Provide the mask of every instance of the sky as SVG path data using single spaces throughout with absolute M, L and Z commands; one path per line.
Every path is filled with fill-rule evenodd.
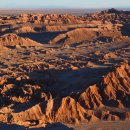
M 130 0 L 0 0 L 0 8 L 16 8 L 14 9 L 21 8 L 87 8 L 85 9 L 90 8 L 113 8 L 118 7 L 123 8 L 121 7 L 126 8 L 124 7 L 129 8 L 130 6 Z

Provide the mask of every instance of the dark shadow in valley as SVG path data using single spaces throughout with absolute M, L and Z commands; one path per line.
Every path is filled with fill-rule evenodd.
M 124 24 L 121 28 L 121 32 L 123 36 L 127 36 L 130 37 L 130 24 Z
M 75 130 L 73 128 L 69 128 L 69 127 L 61 123 L 57 122 L 56 123 L 48 124 L 44 129 L 43 127 L 39 128 L 30 128 L 23 126 L 15 124 L 0 123 L 0 130 L 44 130 L 42 129 L 47 130 Z M 34 122 L 33 120 L 32 122 Z
M 124 43 L 123 45 L 115 47 L 113 47 L 110 49 L 109 50 L 113 52 L 121 49 L 129 48 L 130 44 L 130 43 Z
M 11 26 L 11 24 L 7 24 L 5 25 L 0 25 L 0 29 L 5 28 L 10 28 Z
M 59 122 L 55 122 L 57 123 L 48 124 L 46 128 L 45 127 L 44 130 L 74 130 L 73 128 L 70 128 L 63 124 Z M 31 128 L 28 130 L 43 130 L 43 129 L 44 128 Z
M 26 127 L 14 124 L 12 124 L 0 123 L 0 130 L 27 130 Z
M 40 79 L 40 80 L 44 80 L 44 83 L 48 86 L 49 90 L 50 90 L 58 96 L 61 97 L 70 96 L 72 93 L 83 92 L 87 87 L 96 83 L 101 79 L 101 77 L 111 70 L 111 67 L 107 67 L 103 68 L 99 67 L 100 68 L 86 68 L 75 70 L 69 69 L 69 68 L 65 70 L 59 70 L 51 69 L 47 70 L 47 73 L 42 71 L 36 71 L 29 73 L 29 76 L 31 79 L 36 81 Z
M 40 43 L 47 43 L 54 38 L 60 34 L 64 33 L 66 32 L 39 32 L 35 33 L 22 33 L 18 35 L 25 38 L 26 37 L 28 37 L 30 39 Z
M 101 81 L 102 76 L 104 75 L 112 69 L 111 67 L 107 68 L 88 68 L 76 70 L 66 69 L 68 70 L 62 70 L 50 69 L 45 71 L 41 70 L 37 70 L 28 73 L 29 79 L 25 79 L 18 81 L 16 81 L 13 79 L 8 80 L 8 84 L 15 84 L 15 86 L 7 91 L 5 96 L 1 98 L 2 102 L 0 103 L 6 105 L 5 103 L 7 103 L 7 105 L 14 104 L 16 105 L 12 106 L 12 107 L 16 113 L 22 111 L 24 111 L 28 109 L 37 104 L 41 103 L 41 105 L 46 105 L 46 100 L 45 102 L 44 98 L 41 98 L 41 94 L 44 93 L 48 96 L 51 94 L 53 99 L 61 99 L 64 97 L 68 96 L 72 97 L 72 98 L 77 96 L 84 91 L 91 85 L 95 84 Z M 11 97 L 9 96 L 20 97 L 21 99 L 30 97 L 28 103 L 23 103 L 15 102 L 7 98 L 3 101 L 2 99 L 3 99 L 6 97 Z M 32 93 L 31 95 L 25 94 L 23 90 L 24 90 L 28 89 L 32 89 Z M 36 88 L 34 92 L 33 88 L 36 86 L 41 88 L 37 89 Z M 26 86 L 27 83 L 33 87 L 27 88 L 30 86 Z M 41 107 L 44 108 L 46 107 Z
M 10 33 L 14 33 L 15 31 L 19 29 L 20 28 L 12 28 L 10 29 L 11 28 L 4 30 L 6 31 L 0 32 L 0 36 Z

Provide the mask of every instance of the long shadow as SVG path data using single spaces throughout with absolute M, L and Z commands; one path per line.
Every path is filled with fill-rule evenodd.
M 11 24 L 7 24 L 5 25 L 0 25 L 0 29 L 3 28 L 10 28 L 11 26 Z
M 72 70 L 69 68 L 65 70 L 47 69 L 49 70 L 44 71 L 36 70 L 32 72 L 28 73 L 28 75 L 30 78 L 31 79 L 30 82 L 34 82 L 38 84 L 38 85 L 42 84 L 46 85 L 48 90 L 52 93 L 54 97 L 62 97 L 69 96 L 73 93 L 80 93 L 87 89 L 87 87 L 96 83 L 102 78 L 102 76 L 109 72 L 113 68 L 109 67 L 102 68 L 98 67 L 100 68 L 84 68 L 76 70 Z M 23 80 L 22 82 L 24 82 Z
M 83 69 L 75 70 L 70 70 L 58 72 L 54 72 L 54 75 L 51 75 L 55 77 L 57 82 L 56 83 L 51 85 L 50 88 L 52 90 L 56 93 L 57 93 L 58 96 L 61 97 L 69 96 L 74 93 L 80 93 L 86 90 L 89 86 L 94 84 L 98 82 L 99 80 L 100 82 L 101 77 L 111 70 L 111 68 L 87 68 Z
M 69 128 L 69 127 L 61 123 L 57 122 L 58 123 L 54 123 L 47 125 L 46 129 L 45 127 L 44 130 L 75 130 L 73 128 Z M 28 130 L 43 130 L 44 129 L 43 128 L 31 128 Z
M 130 37 L 130 24 L 125 24 L 121 27 L 121 31 L 123 36 L 127 36 Z
M 65 33 L 64 31 L 62 32 L 43 32 L 29 33 L 23 33 L 19 34 L 19 36 L 24 37 L 28 37 L 30 39 L 40 43 L 47 43 L 54 38 L 60 34 Z
M 0 130 L 26 130 L 26 127 L 14 124 L 12 124 L 0 123 Z
M 58 122 L 56 123 L 49 124 L 45 127 L 47 128 L 27 128 L 27 127 L 15 124 L 12 124 L 0 123 L 0 130 L 53 130 L 51 129 L 56 130 L 75 130 L 73 128 L 69 128 L 69 127 L 61 123 Z
M 112 52 L 120 49 L 124 49 L 129 47 L 130 45 L 130 43 L 124 43 L 124 45 L 118 47 L 114 47 L 108 50 L 112 51 Z
M 106 74 L 113 69 L 110 67 L 106 67 L 104 68 L 100 67 L 98 68 L 82 68 L 77 70 L 73 70 L 69 68 L 65 70 L 47 69 L 49 70 L 44 71 L 36 70 L 32 72 L 31 71 L 28 75 L 30 78 L 30 82 L 34 82 L 39 84 L 40 86 L 40 82 L 42 85 L 43 83 L 48 86 L 49 90 L 50 90 L 56 93 L 61 96 L 67 96 L 71 94 L 73 92 L 81 91 L 81 92 L 85 90 L 87 87 L 96 83 L 100 80 L 102 76 Z
M 8 33 L 12 33 L 18 29 L 19 28 L 11 28 L 13 29 L 8 29 L 2 32 L 0 32 L 0 36 L 4 35 Z
M 86 90 L 89 86 L 94 84 L 100 81 L 103 75 L 104 75 L 108 72 L 111 71 L 112 68 L 83 68 L 85 69 L 73 70 L 68 69 L 66 70 L 62 70 L 50 69 L 45 71 L 41 70 L 36 70 L 32 72 L 29 72 L 28 75 L 31 78 L 29 79 L 24 79 L 19 81 L 15 81 L 15 79 L 10 79 L 8 80 L 8 84 L 14 84 L 15 86 L 7 91 L 5 97 L 2 98 L 9 97 L 12 95 L 16 97 L 21 97 L 21 98 L 29 96 L 23 93 L 24 88 L 26 91 L 26 86 L 25 88 L 23 87 L 27 84 L 29 84 L 33 86 L 37 85 L 41 87 L 39 88 L 41 89 L 35 90 L 30 99 L 29 103 L 18 103 L 13 101 L 9 99 L 6 99 L 7 104 L 8 103 L 12 103 L 12 101 L 15 105 L 13 107 L 14 111 L 17 112 L 24 111 L 30 108 L 35 105 L 41 103 L 39 104 L 44 105 L 40 108 L 45 108 L 46 103 L 47 102 L 40 98 L 41 93 L 45 93 L 48 95 L 50 92 L 52 96 L 52 98 L 57 98 L 60 100 L 64 97 L 68 96 L 73 97 L 75 97 L 75 95 L 79 94 Z M 56 108 L 58 109 L 57 107 L 61 105 L 59 104 Z M 58 101 L 59 103 L 61 102 L 59 101 Z

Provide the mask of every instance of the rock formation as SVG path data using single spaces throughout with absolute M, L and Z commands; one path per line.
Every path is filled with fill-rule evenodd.
M 8 79 L 6 84 L 3 84 L 1 88 L 1 105 L 4 104 L 9 106 L 13 105 L 11 109 L 6 111 L 7 114 L 0 114 L 1 118 L 1 121 L 9 121 L 13 123 L 22 124 L 25 122 L 26 125 L 29 125 L 31 121 L 37 121 L 40 123 L 62 122 L 65 123 L 75 123 L 92 121 L 93 122 L 101 120 L 119 120 L 124 119 L 129 120 L 130 118 L 128 109 L 130 105 L 129 103 L 130 97 L 130 88 L 129 90 L 130 82 L 130 65 L 123 63 L 122 64 L 111 68 L 111 71 L 99 79 L 99 81 L 95 84 L 87 87 L 85 91 L 77 95 L 70 96 L 64 97 L 56 97 L 56 95 L 52 96 L 53 92 L 50 91 L 41 86 L 35 85 L 24 85 L 26 86 L 21 85 L 7 84 L 10 80 Z M 1 111 L 5 112 L 4 106 Z M 20 80 L 16 79 L 15 84 Z M 28 105 L 32 102 L 33 106 Z M 20 107 L 22 109 L 19 111 Z M 29 81 L 25 81 L 25 83 L 27 82 Z M 28 108 L 24 107 L 28 106 Z M 14 102 L 14 104 L 11 103 Z
M 41 46 L 41 44 L 34 41 L 28 38 L 23 38 L 15 34 L 11 33 L 10 34 L 6 34 L 0 37 L 0 42 L 2 46 L 13 46 L 17 45 L 24 46 Z
M 0 122 L 5 123 L 6 124 L 0 124 L 0 128 L 2 125 L 6 128 L 10 124 L 19 129 L 25 129 L 45 127 L 57 128 L 56 122 L 72 124 L 77 124 L 89 122 L 109 121 L 130 120 L 130 32 L 129 34 L 130 15 L 130 11 L 121 11 L 114 9 L 110 9 L 96 13 L 86 14 L 82 16 L 67 14 L 28 14 L 0 16 Z M 66 129 L 70 128 L 64 127 Z

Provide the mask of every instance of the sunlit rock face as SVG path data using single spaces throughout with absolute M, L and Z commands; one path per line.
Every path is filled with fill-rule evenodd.
M 111 9 L 96 13 L 86 14 L 82 16 L 67 14 L 23 14 L 15 16 L 8 15 L 6 16 L 0 16 L 0 123 L 0 129 L 6 128 L 17 129 L 39 129 L 45 127 L 47 130 L 52 128 L 57 129 L 72 129 L 62 124 L 72 125 L 76 126 L 93 122 L 110 121 L 130 121 L 130 32 L 129 26 L 130 22 L 130 11 L 122 11 Z

